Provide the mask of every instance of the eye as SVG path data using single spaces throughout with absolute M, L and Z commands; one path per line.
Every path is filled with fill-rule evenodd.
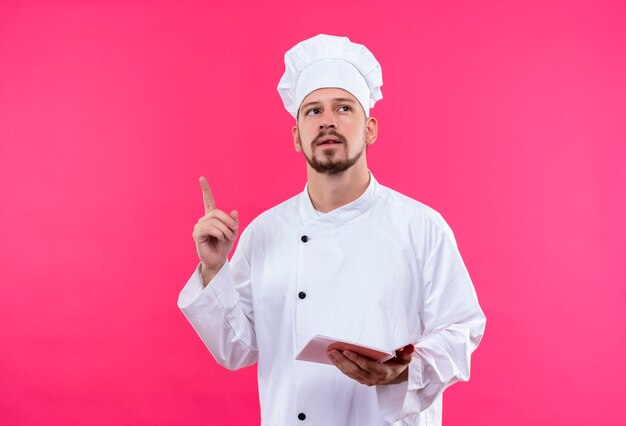
M 309 110 L 304 113 L 308 116 L 314 115 L 315 114 L 319 112 L 319 109 L 315 108 L 313 108 Z
M 346 105 L 343 105 L 339 107 L 339 109 L 346 112 L 351 110 L 351 107 Z

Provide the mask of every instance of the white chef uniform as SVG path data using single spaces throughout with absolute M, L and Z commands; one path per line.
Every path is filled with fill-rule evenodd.
M 326 214 L 317 213 L 306 191 L 259 215 L 243 232 L 232 258 L 204 289 L 198 267 L 180 293 L 178 305 L 217 361 L 226 368 L 236 369 L 258 362 L 258 382 L 263 425 L 371 426 L 388 425 L 441 425 L 442 391 L 456 381 L 468 381 L 470 373 L 470 356 L 482 337 L 485 321 L 471 281 L 458 250 L 452 231 L 437 211 L 379 184 L 371 174 L 369 187 L 357 200 Z M 400 384 L 367 387 L 346 376 L 334 366 L 295 360 L 296 353 L 317 333 L 381 348 L 396 348 L 410 341 L 419 341 L 409 367 L 408 381 Z

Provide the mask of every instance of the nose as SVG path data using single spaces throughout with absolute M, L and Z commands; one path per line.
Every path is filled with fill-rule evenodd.
M 336 129 L 337 127 L 337 122 L 336 117 L 334 113 L 335 112 L 330 109 L 325 109 L 321 118 L 319 125 L 320 130 L 322 130 L 326 128 L 332 128 Z

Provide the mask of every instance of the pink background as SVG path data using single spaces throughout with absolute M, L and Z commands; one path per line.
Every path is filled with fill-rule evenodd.
M 284 69 L 283 53 L 294 44 L 318 33 L 345 35 L 369 47 L 383 65 L 384 97 L 371 112 L 380 121 L 380 138 L 369 152 L 370 168 L 380 182 L 438 209 L 452 226 L 488 319 L 485 339 L 475 354 L 471 382 L 455 385 L 445 393 L 445 425 L 624 425 L 625 410 L 626 284 L 626 171 L 626 1 L 504 1 L 466 2 L 403 1 L 391 6 L 378 2 L 176 2 L 128 1 L 56 2 L 0 1 L 0 424 L 5 425 L 134 425 L 259 424 L 255 367 L 231 373 L 217 366 L 176 306 L 177 295 L 198 262 L 190 232 L 203 211 L 198 175 L 205 174 L 213 186 L 219 208 L 238 209 L 244 225 L 262 211 L 302 190 L 305 182 L 304 160 L 293 151 L 290 130 L 294 120 L 283 108 L 275 87 Z

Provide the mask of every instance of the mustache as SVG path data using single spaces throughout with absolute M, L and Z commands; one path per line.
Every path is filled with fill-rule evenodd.
M 336 138 L 340 143 L 344 144 L 348 143 L 345 137 L 336 131 L 332 129 L 329 130 L 320 132 L 314 139 L 310 145 L 314 146 L 318 144 L 320 139 L 327 136 L 332 136 Z

